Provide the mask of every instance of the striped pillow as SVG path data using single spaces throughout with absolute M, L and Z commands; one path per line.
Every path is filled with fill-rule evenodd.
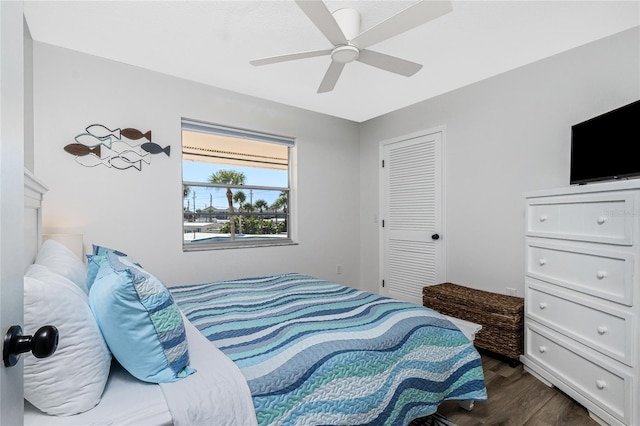
M 101 265 L 106 259 L 106 253 L 112 253 L 121 257 L 127 257 L 130 262 L 139 267 L 142 266 L 127 255 L 127 254 L 117 250 L 93 244 L 92 246 L 93 250 L 91 255 L 87 255 L 86 282 L 87 289 L 90 289 L 96 278 Z
M 100 270 L 94 283 L 91 287 L 89 297 L 90 305 L 101 331 L 110 350 L 123 367 L 140 380 L 155 383 L 173 382 L 185 377 L 195 371 L 188 366 L 189 360 L 188 349 L 182 316 L 169 291 L 161 281 L 126 258 L 107 252 L 106 259 L 100 266 Z

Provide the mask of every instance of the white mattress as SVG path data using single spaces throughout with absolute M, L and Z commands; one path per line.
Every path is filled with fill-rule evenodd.
M 469 340 L 471 342 L 473 342 L 477 333 L 482 329 L 481 325 L 469 321 L 445 315 L 444 316 L 451 322 L 458 327 Z
M 74 426 L 121 425 L 149 426 L 180 425 L 203 425 L 207 424 L 249 426 L 257 424 L 251 395 L 243 375 L 237 366 L 198 331 L 187 319 L 183 317 L 189 346 L 190 364 L 197 372 L 180 381 L 160 385 L 143 382 L 133 377 L 116 362 L 113 363 L 110 375 L 100 403 L 94 408 L 84 413 L 72 416 L 49 416 L 25 401 L 24 425 L 29 426 L 49 426 L 70 425 Z
M 143 382 L 133 377 L 116 362 L 113 362 L 111 371 L 101 402 L 94 408 L 84 413 L 71 416 L 50 416 L 42 412 L 26 401 L 24 409 L 24 426 L 36 425 L 41 426 L 74 425 L 131 425 L 150 426 L 173 425 L 172 417 L 164 398 L 162 391 L 158 385 Z

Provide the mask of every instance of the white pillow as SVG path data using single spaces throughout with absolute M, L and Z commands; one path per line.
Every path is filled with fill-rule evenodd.
M 56 352 L 48 358 L 37 359 L 30 353 L 24 354 L 24 396 L 30 403 L 45 413 L 53 415 L 71 415 L 87 411 L 99 403 L 109 375 L 111 356 L 88 304 L 88 297 L 72 282 L 40 265 L 32 265 L 24 278 L 24 335 L 33 335 L 42 325 L 53 325 L 59 330 L 59 343 Z
M 87 269 L 82 260 L 75 255 L 72 251 L 62 244 L 52 239 L 49 239 L 44 241 L 39 250 L 34 263 L 46 266 L 52 271 L 67 278 L 74 283 L 86 294 L 88 294 L 88 290 L 86 282 Z

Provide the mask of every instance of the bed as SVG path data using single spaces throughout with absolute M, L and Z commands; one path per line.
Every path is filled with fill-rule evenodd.
M 372 424 L 407 425 L 414 419 L 434 413 L 443 400 L 481 401 L 487 398 L 480 358 L 469 339 L 474 336 L 464 333 L 446 317 L 426 308 L 391 299 L 306 275 L 291 273 L 175 287 L 164 288 L 181 319 L 184 346 L 188 349 L 188 372 L 173 381 L 156 384 L 137 379 L 107 338 L 106 328 L 95 326 L 105 337 L 108 359 L 103 349 L 100 361 L 104 375 L 99 394 L 89 409 L 73 415 L 47 415 L 30 403 L 25 401 L 25 425 L 94 425 L 103 424 L 168 425 L 253 425 Z M 82 308 L 74 308 L 73 313 L 87 311 L 95 288 L 108 288 L 103 284 L 94 284 L 88 296 L 73 285 L 72 268 L 76 273 L 76 283 L 81 287 L 78 264 L 65 253 L 65 259 L 41 255 L 53 245 L 58 257 L 63 250 L 52 242 L 34 250 L 27 271 L 29 285 L 42 281 L 33 293 L 43 300 L 43 290 L 55 285 L 75 296 L 60 297 L 59 305 L 76 298 Z M 73 351 L 99 349 L 100 345 L 85 342 L 72 349 L 65 337 L 83 334 L 61 329 L 60 348 L 50 359 L 34 361 L 25 356 L 25 396 L 33 379 L 26 371 L 42 365 L 48 375 L 58 367 L 60 375 L 49 381 L 55 392 L 62 386 L 56 381 L 65 379 L 77 386 L 85 376 L 69 374 L 71 362 L 79 370 L 84 358 Z M 115 251 L 101 256 L 110 262 L 138 272 L 150 280 L 155 278 L 134 261 Z M 38 321 L 45 320 L 42 305 L 25 306 L 25 328 L 29 310 L 37 309 Z M 30 196 L 28 218 L 40 219 L 39 208 Z M 64 282 L 59 277 L 47 282 L 48 273 L 42 265 L 70 278 Z M 29 230 L 26 243 L 40 245 L 40 239 Z M 64 322 L 69 315 L 63 312 L 51 320 Z M 95 282 L 114 276 L 99 273 Z M 39 378 L 38 389 L 48 382 Z M 91 268 L 85 267 L 84 273 L 89 277 Z M 74 266 L 60 269 L 61 264 Z M 93 311 L 99 323 L 99 312 Z
M 482 400 L 486 398 L 481 362 L 477 352 L 462 332 L 449 320 L 432 310 L 297 273 L 291 273 L 171 288 L 174 298 L 191 323 L 238 365 L 249 385 L 259 425 L 283 424 L 406 425 L 415 419 L 434 413 L 439 403 L 447 399 L 466 400 Z

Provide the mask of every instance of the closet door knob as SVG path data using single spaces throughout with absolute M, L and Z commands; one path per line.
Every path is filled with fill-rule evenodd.
M 606 334 L 608 330 L 607 327 L 603 326 L 598 326 L 597 329 L 598 334 L 602 335 Z
M 15 366 L 20 358 L 20 354 L 31 351 L 36 358 L 44 358 L 53 354 L 57 348 L 58 344 L 58 331 L 56 327 L 50 325 L 44 326 L 37 330 L 33 336 L 26 336 L 22 335 L 22 327 L 15 325 L 10 327 L 4 338 L 3 349 L 3 359 L 5 367 Z

